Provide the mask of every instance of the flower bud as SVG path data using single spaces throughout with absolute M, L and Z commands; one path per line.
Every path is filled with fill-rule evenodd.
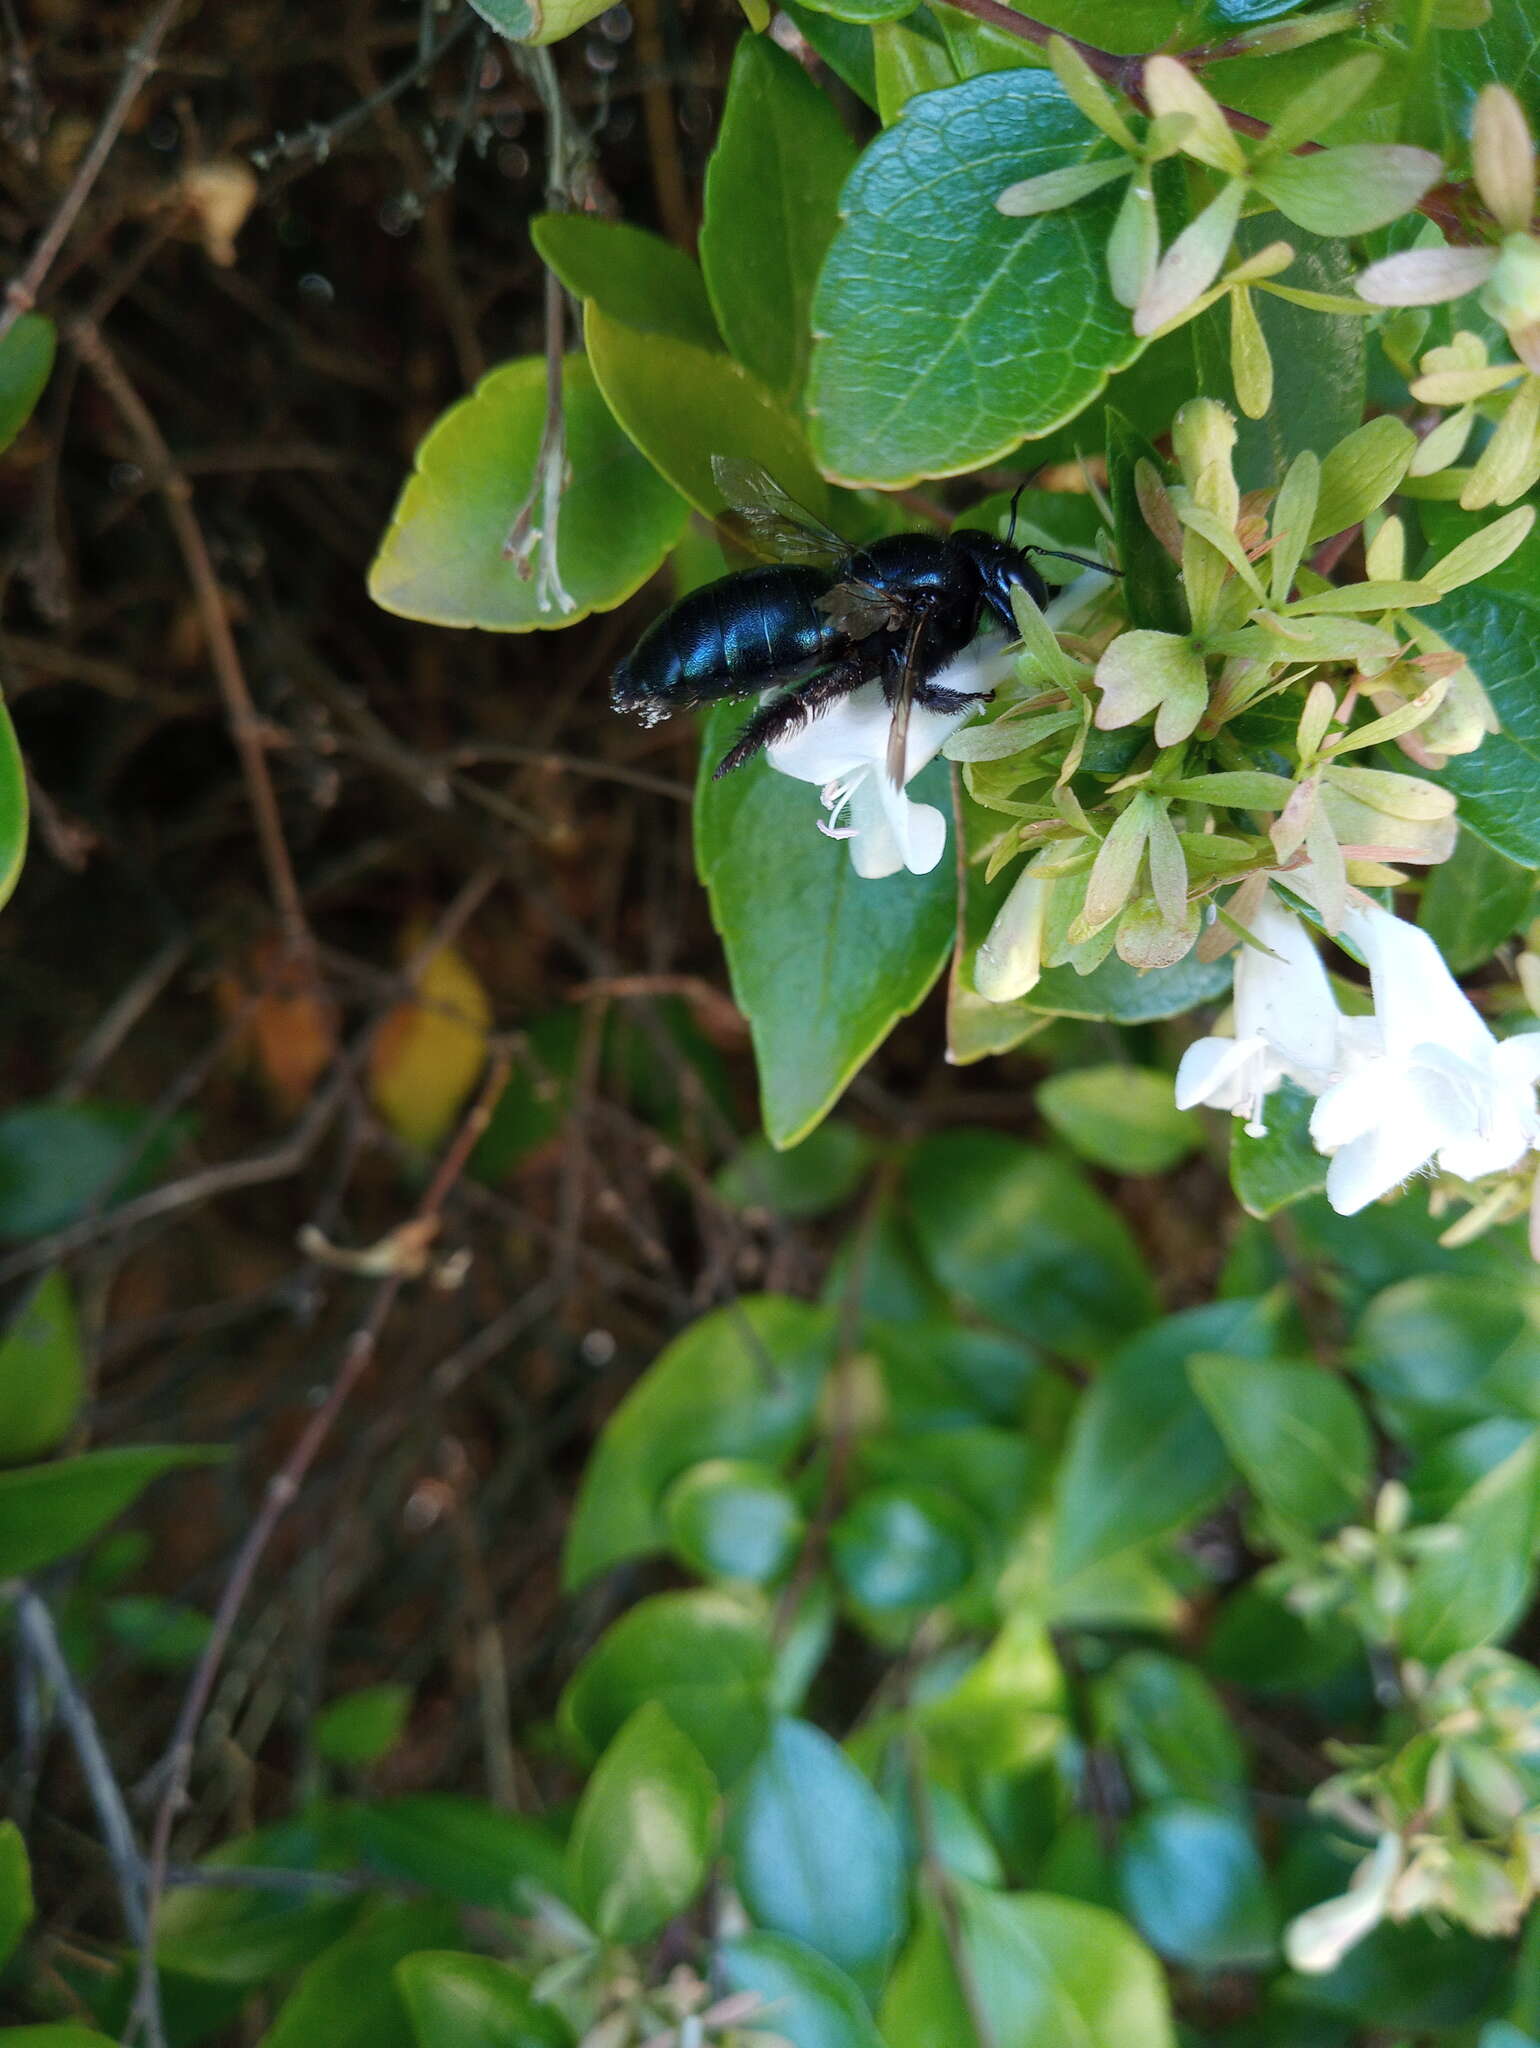
M 1044 925 L 1053 881 L 1035 872 L 1036 860 L 1022 869 L 978 949 L 973 972 L 975 990 L 989 1002 L 1002 1003 L 1023 997 L 1035 986 L 1041 975 Z
M 1524 328 L 1540 320 L 1540 243 L 1527 233 L 1519 232 L 1505 236 L 1493 273 L 1479 294 L 1478 302 L 1491 317 L 1508 330 Z

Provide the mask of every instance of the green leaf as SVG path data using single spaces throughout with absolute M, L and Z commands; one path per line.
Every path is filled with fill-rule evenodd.
M 586 1468 L 567 1536 L 563 1567 L 564 1585 L 575 1590 L 618 1561 L 664 1547 L 663 1496 L 679 1474 L 710 1458 L 746 1458 L 774 1464 L 791 1454 L 809 1425 L 834 1345 L 833 1313 L 775 1295 L 745 1297 L 691 1325 L 659 1356 L 607 1423 Z
M 1360 426 L 1335 445 L 1322 459 L 1319 495 L 1310 534 L 1311 542 L 1324 539 L 1355 525 L 1386 501 L 1401 481 L 1417 444 L 1414 433 L 1399 419 L 1387 413 Z
M 54 361 L 56 338 L 54 322 L 40 315 L 23 313 L 0 341 L 0 452 L 9 447 L 28 421 L 46 385 Z
M 1442 173 L 1442 163 L 1431 152 L 1402 145 L 1363 143 L 1329 148 L 1305 155 L 1285 155 L 1268 161 L 1256 170 L 1252 183 L 1293 223 L 1322 236 L 1351 237 L 1382 227 L 1411 209 Z
M 1431 1664 L 1506 1634 L 1525 1611 L 1533 1590 L 1536 1543 L 1540 1533 L 1540 1435 L 1540 1431 L 1475 1484 L 1444 1520 L 1462 1532 L 1462 1542 L 1418 1559 L 1402 1621 L 1401 1642 L 1406 1653 Z
M 1266 1128 L 1261 1136 L 1251 1136 L 1237 1120 L 1232 1130 L 1229 1163 L 1231 1184 L 1235 1195 L 1250 1216 L 1264 1219 L 1324 1189 L 1329 1162 L 1311 1144 L 1309 1126 L 1315 1100 L 1294 1082 L 1285 1080 L 1266 1100 Z
M 367 1869 L 475 1907 L 503 1914 L 532 1911 L 542 1895 L 565 1898 L 566 1876 L 562 1846 L 538 1823 L 505 1813 L 484 1801 L 449 1793 L 424 1793 L 368 1802 L 350 1810 L 353 1857 Z
M 290 1977 L 328 1948 L 356 1922 L 365 1904 L 357 1895 L 298 1889 L 271 1890 L 192 1885 L 170 1889 L 161 1909 L 157 1958 L 162 1970 L 181 1974 L 203 1984 L 245 1989 L 279 1976 Z M 288 1821 L 224 1843 L 203 1862 L 217 1870 L 247 1866 L 307 1872 L 337 1868 L 342 1862 L 331 1814 L 324 1809 L 300 1821 Z
M 1474 753 L 1453 757 L 1437 778 L 1459 798 L 1461 822 L 1496 851 L 1530 870 L 1540 866 L 1540 535 L 1532 535 L 1511 557 L 1478 583 L 1455 590 L 1423 615 L 1473 664 L 1502 722 L 1502 731 L 1486 738 Z M 1468 530 L 1468 523 L 1430 519 L 1431 507 L 1422 511 L 1440 545 Z
M 1140 972 L 1112 953 L 1087 976 L 1068 964 L 1045 972 L 1025 1000 L 1029 1007 L 1054 1015 L 1125 1024 L 1149 1023 L 1184 1014 L 1198 1005 L 1218 999 L 1228 990 L 1232 965 L 1227 959 L 1204 963 L 1192 953 L 1172 967 Z
M 875 1790 L 840 1747 L 818 1729 L 800 1720 L 778 1720 L 767 1744 L 739 1790 L 730 1819 L 727 1839 L 739 1892 L 756 1925 L 800 1941 L 860 1981 L 876 1980 L 903 1934 L 906 1916 L 906 1886 L 902 1850 L 893 1820 Z
M 1505 0 L 1487 10 L 1488 18 L 1473 28 L 1438 35 L 1434 40 L 1439 84 L 1452 103 L 1450 113 L 1457 133 L 1468 136 L 1476 94 L 1484 84 L 1495 81 L 1509 85 L 1524 102 L 1532 132 L 1540 130 L 1540 12 L 1533 0 Z
M 1430 1275 L 1403 1282 L 1376 1295 L 1355 1332 L 1358 1373 L 1373 1393 L 1386 1429 L 1414 1449 L 1430 1447 L 1459 1428 L 1499 1413 L 1540 1421 L 1540 1345 L 1530 1284 Z
M 1193 1666 L 1156 1650 L 1137 1650 L 1120 1657 L 1109 1673 L 1093 1682 L 1092 1701 L 1098 1738 L 1116 1747 L 1135 1791 L 1149 1801 L 1187 1797 L 1213 1804 L 1227 1794 L 1241 1793 L 1246 1783 L 1246 1759 L 1224 1707 L 1211 1686 Z
M 1095 1165 L 1132 1175 L 1157 1174 L 1168 1170 L 1200 1147 L 1203 1135 L 1195 1115 L 1176 1109 L 1169 1074 L 1115 1063 L 1103 1066 L 1074 1069 L 1051 1076 L 1037 1086 L 1036 1101 L 1039 1111 L 1078 1155 Z
M 662 334 L 708 349 L 720 348 L 720 337 L 699 265 L 664 238 L 629 223 L 584 213 L 549 213 L 536 216 L 530 223 L 531 238 L 542 259 L 576 298 L 596 301 L 614 319 L 631 328 Z
M 1322 458 L 1361 423 L 1364 407 L 1367 355 L 1366 320 L 1346 315 L 1320 313 L 1256 288 L 1250 298 L 1274 367 L 1273 401 L 1264 417 L 1256 421 L 1238 413 L 1234 467 L 1241 489 L 1275 489 L 1296 456 L 1307 449 Z M 1357 265 L 1347 245 L 1295 229 L 1287 236 L 1297 255 L 1284 280 L 1292 286 L 1334 296 L 1349 296 Z M 1228 309 L 1220 304 L 1189 325 L 1202 390 L 1238 410 L 1233 384 Z M 1233 246 L 1236 257 L 1252 256 L 1277 236 L 1278 221 L 1265 215 L 1241 221 Z
M 8 709 L 0 697 L 0 905 L 4 904 L 13 893 L 24 863 L 29 823 L 29 800 L 24 763 Z
M 1164 481 L 1164 467 L 1150 442 L 1109 403 L 1106 408 L 1107 495 L 1112 511 L 1118 561 L 1122 569 L 1121 592 L 1133 627 L 1178 634 L 1185 634 L 1191 627 L 1176 564 L 1149 526 L 1138 503 L 1137 470 L 1141 462 L 1149 464 L 1155 476 Z
M 0 1114 L 0 1239 L 43 1236 L 76 1219 L 94 1206 L 126 1197 L 152 1180 L 187 1135 L 187 1121 L 175 1119 L 144 1143 L 150 1112 L 134 1107 L 89 1102 L 57 1103 L 45 1101 L 27 1104 Z
M 352 1691 L 328 1703 L 315 1717 L 310 1734 L 317 1753 L 329 1762 L 363 1768 L 379 1761 L 399 1744 L 406 1728 L 413 1701 L 413 1688 L 402 1684 L 384 1683 Z
M 875 1147 L 866 1134 L 840 1119 L 828 1119 L 795 1147 L 777 1152 L 764 1138 L 751 1137 L 716 1178 L 716 1191 L 725 1200 L 745 1210 L 763 1210 L 796 1220 L 811 1219 L 843 1206 L 859 1188 L 874 1157 Z
M 547 45 L 566 37 L 605 11 L 606 0 L 471 0 L 476 12 L 498 33 L 516 42 L 537 45 Z
M 884 129 L 890 129 L 911 99 L 956 84 L 961 72 L 936 17 L 929 7 L 911 9 L 903 18 L 879 21 L 871 27 L 877 112 Z
M 908 1179 L 911 1207 L 924 1251 L 938 1277 L 954 1294 L 999 1324 L 1051 1349 L 1090 1357 L 1140 1326 L 1155 1310 L 1150 1279 L 1124 1223 L 1070 1164 L 998 1134 L 957 1130 L 926 1140 L 913 1154 Z
M 585 337 L 593 373 L 612 413 L 639 450 L 695 509 L 710 519 L 722 510 L 723 500 L 712 470 L 713 455 L 753 462 L 768 471 L 791 496 L 821 519 L 830 517 L 828 488 L 813 465 L 802 426 L 791 411 L 751 372 L 723 353 L 626 326 L 591 300 L 585 310 Z
M 781 397 L 795 399 L 806 375 L 813 291 L 825 252 L 836 228 L 840 190 L 856 159 L 856 151 L 832 103 L 796 61 L 766 36 L 743 35 L 735 52 L 717 143 L 707 167 L 700 251 L 705 280 L 723 336 L 735 357 Z
M 688 1470 L 669 1490 L 664 1503 L 664 1516 L 674 1554 L 703 1576 L 763 1585 L 780 1577 L 792 1564 L 802 1540 L 804 1520 L 794 1494 L 770 1467 L 739 1460 L 709 1460 Z
M 1346 1385 L 1319 1367 L 1202 1353 L 1189 1363 L 1189 1377 L 1234 1461 L 1261 1503 L 1285 1525 L 1308 1533 L 1333 1528 L 1356 1517 L 1363 1506 L 1373 1473 L 1373 1443 L 1364 1414 Z
M 717 1790 L 705 1760 L 656 1701 L 647 1701 L 632 1714 L 603 1755 L 578 1805 L 568 1849 L 573 1898 L 589 1924 L 607 1941 L 625 1944 L 647 1939 L 690 1904 L 704 1880 L 710 1855 Z
M 46 2023 L 4 2028 L 3 2039 L 7 2048 L 117 2048 L 113 2038 L 87 2027 L 73 2023 Z
M 280 2008 L 271 2027 L 263 2037 L 263 2048 L 314 2048 L 323 2041 L 327 2048 L 416 2048 L 414 2032 L 394 1977 L 394 1965 L 418 1949 L 450 1946 L 457 1933 L 456 1913 L 446 1904 L 413 1902 L 383 1906 L 309 1964 Z
M 149 1446 L 98 1450 L 53 1463 L 28 1466 L 0 1473 L 0 1578 L 31 1573 L 84 1546 L 112 1520 L 127 1509 L 154 1479 L 173 1469 L 209 1462 L 224 1455 L 218 1448 Z
M 1485 964 L 1497 947 L 1528 919 L 1535 894 L 1535 878 L 1532 869 L 1517 864 L 1489 846 L 1471 830 L 1461 829 L 1453 857 L 1432 869 L 1421 893 L 1417 922 L 1434 938 L 1454 974 L 1463 974 Z
M 892 1425 L 901 1430 L 952 1431 L 980 1422 L 1011 1424 L 1020 1420 L 1024 1395 L 1040 1364 L 1031 1346 L 998 1333 L 920 1315 L 904 1321 L 874 1320 L 864 1334 L 879 1363 Z
M 863 1606 L 881 1613 L 918 1609 L 942 1602 L 966 1585 L 975 1565 L 973 1531 L 968 1515 L 944 1493 L 930 1486 L 893 1485 L 865 1490 L 831 1530 L 831 1549 L 836 1573 L 848 1594 Z
M 450 1950 L 422 1950 L 403 1958 L 394 1968 L 396 1987 L 409 2015 L 418 2048 L 567 2048 L 573 2034 L 557 2012 L 535 2000 L 525 1982 L 499 1960 Z
M 762 2004 L 755 2020 L 762 2018 L 768 2029 L 797 2048 L 883 2048 L 860 1989 L 841 1971 L 824 1957 L 783 1935 L 758 1931 L 724 1942 L 716 1951 L 717 1968 L 728 1992 L 757 1994 Z
M 743 708 L 723 704 L 706 721 L 695 813 L 696 860 L 726 952 L 734 998 L 749 1023 L 754 1043 L 766 1134 L 777 1148 L 796 1144 L 820 1121 L 899 1019 L 916 1009 L 943 969 L 954 936 L 955 886 L 948 860 L 927 876 L 903 871 L 877 881 L 856 876 L 847 847 L 820 832 L 817 792 L 811 786 L 776 772 L 760 757 L 718 781 L 711 774 L 744 718 Z M 917 799 L 947 806 L 946 764 L 934 763 L 910 786 Z
M 185 1670 L 195 1663 L 205 1647 L 212 1628 L 209 1616 L 184 1604 L 148 1595 L 121 1595 L 106 1602 L 102 1610 L 102 1620 L 110 1636 L 136 1661 L 153 1669 Z
M 957 1929 L 979 2005 L 988 2020 L 992 2048 L 1154 2048 L 1175 2048 L 1166 1987 L 1155 1959 L 1119 1917 L 1101 1907 L 1045 1894 L 1000 1894 L 961 1880 L 955 1882 Z M 977 2037 L 942 1927 L 931 1908 L 898 1965 L 879 2014 L 881 2032 L 891 2048 L 959 2048 Z
M 819 57 L 856 97 L 875 112 L 877 107 L 877 96 L 872 29 L 861 21 L 837 18 L 824 7 L 802 6 L 801 0 L 786 0 L 786 11 Z M 894 11 L 906 11 L 916 0 L 891 0 Z M 861 5 L 863 0 L 849 0 L 853 8 Z M 874 5 L 886 5 L 888 0 L 871 0 Z
M 1076 1409 L 1059 1481 L 1053 1533 L 1054 1575 L 1061 1584 L 1112 1556 L 1178 1530 L 1221 1496 L 1230 1477 L 1230 1466 L 1220 1439 L 1189 1383 L 1185 1366 L 1195 1353 L 1222 1350 L 1242 1356 L 1265 1358 L 1272 1347 L 1274 1312 L 1270 1301 L 1221 1301 L 1167 1318 L 1126 1345 L 1095 1381 Z
M 1124 1905 L 1141 1932 L 1162 1955 L 1196 1969 L 1257 1968 L 1269 1960 L 1276 1948 L 1277 1921 L 1260 1855 L 1247 1824 L 1234 1812 L 1185 1801 L 1171 1801 L 1144 1812 L 1134 1822 L 1120 1846 L 1118 1876 Z
M 815 343 L 808 401 L 815 443 L 825 470 L 845 481 L 894 486 L 971 469 L 1011 452 L 1024 436 L 1043 435 L 1095 399 L 1110 372 L 1133 360 L 1141 347 L 1105 279 L 1104 247 L 1119 203 L 1115 194 L 1094 195 L 1071 210 L 1013 222 L 993 204 L 1006 185 L 1086 159 L 1099 141 L 1052 76 L 1036 70 L 996 71 L 909 101 L 896 125 L 868 146 L 844 191 L 842 225 L 828 253 L 814 308 Z
M 721 1592 L 700 1590 L 656 1595 L 642 1601 L 617 1620 L 583 1661 L 561 1697 L 559 1717 L 565 1735 L 578 1753 L 596 1758 L 640 1705 L 655 1700 L 702 1754 L 722 1784 L 730 1784 L 749 1766 L 767 1734 L 770 1720 L 768 1697 L 772 1671 L 769 1639 L 762 1621 L 741 1602 Z
M 79 1338 L 68 1286 L 61 1268 L 46 1273 L 22 1303 L 0 1340 L 0 1464 L 32 1459 L 57 1446 L 70 1429 L 80 1405 L 85 1380 Z
M 499 366 L 438 419 L 423 441 L 368 576 L 370 597 L 388 612 L 436 624 L 518 632 L 566 626 L 594 611 L 613 609 L 648 580 L 683 535 L 687 508 L 616 426 L 583 357 L 570 356 L 562 369 L 569 481 L 559 504 L 557 561 L 561 580 L 573 602 L 569 609 L 540 609 L 538 576 L 525 576 L 504 553 L 505 540 L 534 483 L 547 406 L 545 360 L 530 356 Z
M 35 1911 L 28 1854 L 23 1836 L 13 1820 L 0 1821 L 0 1965 L 4 1964 L 14 1952 Z

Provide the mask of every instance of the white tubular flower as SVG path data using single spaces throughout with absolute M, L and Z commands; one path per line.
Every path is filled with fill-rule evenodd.
M 1286 1929 L 1284 1939 L 1285 1955 L 1292 1969 L 1303 1974 L 1323 1974 L 1336 1968 L 1346 1954 L 1386 1917 L 1405 1856 L 1401 1838 L 1393 1832 L 1382 1835 L 1374 1849 L 1356 1868 L 1346 1893 L 1326 1901 L 1297 1916 Z
M 1249 1135 L 1265 1134 L 1262 1110 L 1266 1096 L 1287 1077 L 1317 1094 L 1338 1070 L 1344 1055 L 1346 1023 L 1336 1005 L 1316 948 L 1300 919 L 1269 893 L 1248 927 L 1260 944 L 1243 946 L 1234 974 L 1234 1038 L 1208 1037 L 1193 1044 L 1183 1056 L 1176 1077 L 1176 1105 L 1183 1110 L 1205 1103 L 1244 1116 Z
M 1540 1073 L 1540 1033 L 1497 1041 L 1461 991 L 1429 934 L 1373 904 L 1348 907 L 1341 930 L 1368 965 L 1375 1006 L 1375 1041 L 1322 1091 L 1310 1124 L 1316 1148 L 1332 1156 L 1326 1195 L 1338 1214 L 1353 1215 L 1435 1161 L 1441 1169 L 1468 1181 L 1511 1167 L 1540 1139 L 1534 1089 Z
M 770 765 L 781 773 L 818 786 L 828 818 L 819 821 L 819 830 L 848 842 L 855 872 L 864 879 L 880 879 L 906 868 L 917 875 L 931 872 L 940 862 L 946 841 L 946 819 L 936 806 L 914 802 L 888 779 L 885 763 L 893 713 L 878 682 L 860 687 L 766 750 Z M 971 696 L 975 700 L 959 711 L 936 711 L 915 703 L 908 724 L 904 780 L 906 784 L 934 758 L 948 737 L 980 707 L 994 687 L 1009 674 L 1013 660 L 997 635 L 976 642 L 930 679 L 937 687 Z

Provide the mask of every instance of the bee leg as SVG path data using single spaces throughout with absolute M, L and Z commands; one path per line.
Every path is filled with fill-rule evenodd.
M 820 712 L 870 679 L 871 662 L 862 655 L 849 655 L 831 669 L 760 707 L 742 730 L 734 744 L 714 771 L 713 779 L 718 779 L 747 763 L 758 751 L 798 730 Z
M 940 712 L 962 711 L 978 703 L 991 701 L 996 693 L 992 690 L 981 692 L 962 692 L 924 683 L 916 692 L 916 701 L 928 709 Z

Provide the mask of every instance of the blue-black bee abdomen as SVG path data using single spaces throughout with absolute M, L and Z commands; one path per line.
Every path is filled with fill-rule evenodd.
M 658 719 L 681 707 L 803 679 L 839 656 L 845 638 L 816 603 L 830 587 L 827 575 L 807 566 L 775 565 L 734 572 L 687 595 L 656 620 L 613 674 L 612 699 L 616 709 Z

